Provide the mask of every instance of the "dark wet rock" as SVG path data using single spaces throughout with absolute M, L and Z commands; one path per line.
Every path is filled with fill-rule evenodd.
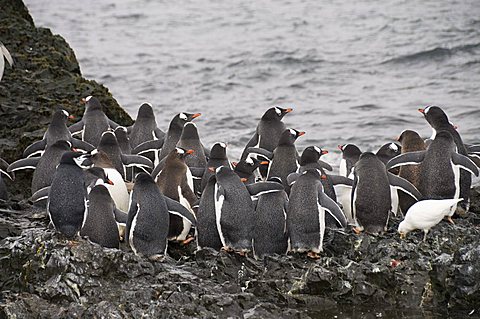
M 0 156 L 9 162 L 16 160 L 22 157 L 23 150 L 34 141 L 41 139 L 54 111 L 58 106 L 63 108 L 79 119 L 83 115 L 84 107 L 79 101 L 89 95 L 95 95 L 104 105 L 106 113 L 112 120 L 124 125 L 131 125 L 132 121 L 130 117 L 118 104 L 107 89 L 97 82 L 85 79 L 81 75 L 80 68 L 73 51 L 63 38 L 58 35 L 53 35 L 49 29 L 35 27 L 33 20 L 24 4 L 21 0 L 0 0 L 0 40 L 9 50 L 14 60 L 14 68 L 6 66 L 3 78 L 0 82 Z M 21 198 L 29 195 L 32 171 L 26 171 L 17 173 L 15 183 L 8 183 L 9 190 L 15 194 L 22 194 Z

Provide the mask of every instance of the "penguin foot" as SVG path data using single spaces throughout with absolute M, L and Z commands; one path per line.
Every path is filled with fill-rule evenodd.
M 191 236 L 186 239 L 182 241 L 182 245 L 185 246 L 187 245 L 195 239 L 193 238 L 195 237 Z
M 352 229 L 358 236 L 362 231 L 363 230 L 359 227 L 353 227 Z
M 223 251 L 229 253 L 233 252 L 234 250 L 230 247 L 223 246 L 221 249 L 221 251 Z
M 71 248 L 71 247 L 75 247 L 79 245 L 79 241 L 73 240 L 68 240 L 66 245 Z
M 320 255 L 319 255 L 316 253 L 312 251 L 309 251 L 307 254 L 308 257 L 314 259 L 320 259 Z
M 447 221 L 453 225 L 455 224 L 454 221 L 453 221 L 451 216 L 448 216 L 447 219 Z

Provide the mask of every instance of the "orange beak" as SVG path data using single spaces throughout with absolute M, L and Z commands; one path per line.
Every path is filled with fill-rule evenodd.
M 343 151 L 343 147 L 345 146 L 340 144 L 337 146 L 339 150 Z
M 425 109 L 421 108 L 419 108 L 418 111 L 423 114 L 425 114 Z
M 302 136 L 305 135 L 305 132 L 303 131 L 299 132 L 298 131 L 298 136 Z
M 209 171 L 214 173 L 215 172 L 215 168 L 213 167 L 208 167 L 208 169 Z
M 246 182 L 249 180 L 246 178 L 241 178 L 241 180 L 240 178 L 241 182 L 245 183 Z
M 328 150 L 322 150 L 321 153 L 323 155 L 328 154 Z
M 192 117 L 192 119 L 194 119 L 202 115 L 200 114 L 202 113 L 195 113 Z
M 238 162 L 231 162 L 231 165 L 235 168 L 238 164 Z
M 72 115 L 70 115 L 69 114 L 68 119 L 73 120 L 76 118 Z
M 79 152 L 79 149 L 73 147 L 70 149 L 74 152 Z
M 261 161 L 260 164 L 263 165 L 268 165 L 271 163 L 268 161 Z
M 289 113 L 293 111 L 293 108 L 287 108 L 285 111 L 285 113 Z
M 193 154 L 194 152 L 194 150 L 190 149 L 186 151 L 186 154 Z
M 113 181 L 112 181 L 109 179 L 107 179 L 107 183 L 110 185 L 114 185 Z
M 327 178 L 327 176 L 325 175 L 321 175 L 321 179 L 324 180 L 328 179 Z

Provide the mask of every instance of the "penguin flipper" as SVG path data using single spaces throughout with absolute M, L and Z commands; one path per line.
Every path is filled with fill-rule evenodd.
M 31 202 L 35 203 L 39 203 L 43 201 L 48 199 L 49 192 L 50 190 L 50 186 L 46 186 L 46 187 L 40 189 L 33 194 L 29 199 Z
M 129 244 L 130 232 L 134 218 L 137 214 L 140 208 L 135 199 L 134 196 L 132 196 L 127 217 L 125 232 L 125 240 L 127 244 Z
M 152 178 L 155 180 L 161 172 L 163 169 L 165 165 L 165 159 L 164 157 L 154 169 L 151 174 Z
M 83 120 L 78 121 L 80 122 L 75 123 L 68 127 L 68 129 L 72 135 L 81 134 L 84 128 L 84 124 Z
M 263 194 L 282 191 L 284 190 L 284 186 L 281 184 L 276 182 L 272 182 L 266 181 L 268 182 L 260 182 L 252 184 L 245 185 L 251 196 L 253 196 L 257 197 L 262 195 Z
M 14 63 L 13 59 L 10 54 L 10 53 L 6 47 L 0 41 L 0 50 L 3 55 L 11 67 L 12 67 Z M 1 80 L 1 76 L 0 78 Z
M 480 146 L 479 144 L 473 145 L 468 144 L 464 144 L 466 148 L 468 154 L 469 153 L 480 153 Z
M 405 179 L 389 172 L 387 172 L 388 179 L 390 184 L 393 188 L 397 189 L 405 193 L 413 198 L 417 201 L 421 199 L 422 199 L 423 196 L 418 190 L 415 186 Z
M 144 142 L 140 144 L 131 151 L 132 154 L 141 154 L 149 152 L 156 151 L 160 150 L 163 147 L 164 141 L 163 139 L 159 139 L 157 140 L 151 140 Z
M 44 150 L 46 146 L 46 140 L 44 139 L 37 141 L 28 146 L 24 151 L 23 154 L 24 157 L 29 157 L 35 154 L 36 153 Z
M 93 151 L 95 148 L 94 146 L 87 142 L 72 137 L 70 141 L 72 145 L 72 147 L 89 152 Z
M 320 168 L 330 171 L 334 171 L 333 170 L 332 166 L 328 163 L 324 161 L 320 160 L 317 161 L 317 162 Z
M 153 164 L 150 159 L 147 158 L 141 155 L 133 155 L 121 154 L 121 158 L 123 163 L 126 167 L 138 167 L 143 169 L 144 168 L 148 168 L 152 169 L 153 168 Z
M 40 159 L 40 157 L 27 157 L 29 158 L 24 158 L 16 161 L 9 165 L 7 169 L 7 172 L 13 172 L 18 170 L 29 169 L 36 169 L 36 165 L 37 166 Z
M 425 156 L 426 152 L 427 151 L 417 151 L 415 152 L 410 152 L 401 154 L 391 159 L 386 165 L 386 169 L 389 170 L 396 167 L 407 165 L 411 165 L 420 164 L 423 160 Z
M 251 154 L 262 156 L 266 158 L 271 160 L 273 157 L 273 152 L 267 150 L 262 148 L 254 147 L 249 147 L 247 150 L 247 154 L 249 155 L 253 155 Z
M 287 177 L 287 184 L 290 186 L 294 184 L 300 175 L 302 175 L 301 173 L 293 172 L 294 173 L 290 173 Z
M 1 158 L 0 159 L 0 173 L 6 175 L 10 180 L 14 180 L 14 174 L 8 171 L 9 164 L 6 161 Z
M 247 143 L 242 153 L 240 161 L 241 160 L 245 160 L 248 156 L 248 148 L 257 146 L 259 141 L 259 136 L 257 132 L 255 132 L 253 136 L 251 138 Z
M 480 175 L 479 174 L 479 171 L 476 164 L 469 158 L 466 156 L 457 153 L 453 153 L 452 156 L 452 161 L 454 165 L 459 166 L 463 169 L 470 172 L 472 174 L 476 176 Z
M 116 222 L 120 224 L 124 224 L 126 225 L 128 218 L 128 214 L 122 211 L 115 207 L 114 211 L 114 215 Z
M 318 204 L 322 207 L 335 219 L 337 223 L 340 227 L 345 228 L 347 225 L 347 220 L 343 212 L 336 202 L 334 201 L 323 192 L 322 188 L 319 187 L 317 191 L 318 191 Z
M 196 219 L 194 215 L 186 208 L 183 205 L 176 201 L 165 196 L 165 200 L 170 214 L 173 214 L 181 217 L 191 222 L 194 227 L 196 224 Z
M 339 185 L 345 186 L 350 188 L 353 187 L 353 180 L 349 178 L 343 176 L 337 175 L 330 175 L 329 173 L 328 178 L 329 176 L 330 180 L 334 186 Z

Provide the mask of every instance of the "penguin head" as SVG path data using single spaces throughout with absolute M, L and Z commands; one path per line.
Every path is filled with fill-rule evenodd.
M 222 142 L 216 142 L 212 147 L 210 153 L 210 159 L 227 159 L 226 152 L 227 144 Z
M 60 150 L 69 151 L 73 151 L 71 142 L 64 140 L 59 140 L 50 146 L 48 147 L 55 148 Z
M 119 138 L 128 140 L 127 128 L 126 130 L 126 128 L 122 126 L 117 126 L 119 127 L 115 128 L 114 133 L 117 139 L 117 143 Z
M 423 141 L 423 140 L 417 132 L 412 130 L 405 130 L 401 132 L 401 134 L 395 139 L 399 142 L 404 146 L 417 141 L 419 140 Z
M 287 128 L 282 134 L 279 140 L 278 145 L 293 145 L 297 138 L 304 135 L 305 133 L 306 132 L 295 130 L 297 129 Z
M 291 108 L 282 108 L 278 106 L 275 106 L 270 108 L 266 111 L 262 117 L 262 120 L 271 121 L 281 121 L 285 114 L 292 112 L 294 110 Z
M 53 114 L 51 123 L 59 123 L 66 124 L 68 120 L 69 119 L 73 119 L 74 117 L 69 114 L 66 110 L 59 108 Z
M 60 162 L 60 164 L 64 164 L 75 165 L 82 167 L 81 165 L 85 159 L 89 158 L 92 155 L 79 152 L 67 151 L 62 156 Z
M 135 175 L 135 185 L 145 184 L 146 183 L 151 184 L 155 184 L 155 182 L 151 175 L 147 174 L 149 173 L 141 172 L 140 172 Z
M 105 184 L 114 185 L 114 184 L 108 177 L 104 169 L 99 167 L 92 167 L 86 170 L 86 174 L 89 174 L 88 179 L 95 185 L 101 185 Z
M 230 167 L 226 166 L 219 166 L 219 167 L 215 169 L 215 174 L 217 177 L 220 176 L 231 173 L 232 171 Z
M 436 106 L 426 106 L 428 107 L 418 109 L 420 113 L 422 113 L 427 121 L 431 126 L 432 128 L 436 129 L 443 126 L 447 125 L 451 125 L 446 114 L 445 113 L 440 107 Z
M 180 147 L 176 147 L 170 154 L 174 157 L 178 158 L 183 160 L 185 157 L 189 155 L 194 153 L 194 150 L 188 149 L 189 150 Z
M 349 158 L 358 159 L 359 157 L 362 153 L 361 151 L 356 145 L 352 144 L 345 144 L 343 145 L 338 145 L 338 147 L 342 152 L 342 156 L 344 159 Z
M 305 165 L 308 163 L 314 163 L 318 161 L 322 155 L 327 154 L 328 154 L 328 150 L 323 150 L 316 146 L 310 146 L 306 148 L 303 150 L 300 161 L 300 165 Z
M 236 164 L 232 163 L 234 167 L 234 171 L 237 172 L 245 173 L 250 175 L 251 174 L 260 166 L 261 161 L 255 158 L 249 157 L 248 157 L 244 160 L 242 160 Z
M 184 126 L 181 137 L 182 140 L 189 139 L 199 139 L 199 136 L 197 127 L 195 123 L 191 122 L 188 122 L 184 124 Z
M 442 141 L 447 144 L 451 146 L 452 149 L 455 149 L 456 147 L 454 140 L 454 139 L 451 133 L 445 130 L 440 130 L 442 131 L 438 131 L 434 140 L 435 141 Z
M 149 119 L 154 118 L 154 114 L 152 104 L 148 103 L 149 102 L 144 102 L 139 108 L 137 115 L 137 120 L 140 119 Z
M 170 128 L 176 127 L 180 129 L 184 129 L 185 123 L 190 122 L 194 119 L 202 115 L 200 114 L 202 113 L 187 113 L 184 112 L 177 114 L 172 120 L 170 124 Z
M 382 145 L 375 155 L 380 156 L 382 156 L 390 158 L 392 158 L 396 156 L 401 154 L 401 146 L 395 143 L 387 143 L 383 145 Z
M 118 142 L 114 132 L 110 131 L 105 131 L 103 133 L 99 143 L 98 147 L 100 150 L 104 148 L 105 147 L 112 147 L 110 146 L 119 147 Z
M 85 160 L 83 164 L 84 166 L 89 165 L 93 165 L 104 168 L 114 168 L 114 165 L 111 159 L 106 152 L 102 151 L 103 150 L 94 149 L 94 150 L 90 152 L 91 157 Z
M 102 106 L 100 102 L 97 98 L 92 96 L 89 96 L 82 100 L 83 102 L 84 100 L 86 107 L 86 111 L 97 110 L 102 110 Z

